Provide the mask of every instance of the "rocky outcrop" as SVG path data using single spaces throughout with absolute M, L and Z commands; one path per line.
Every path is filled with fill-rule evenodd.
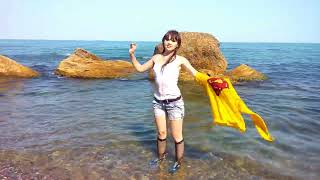
M 180 32 L 182 42 L 181 46 L 176 54 L 183 56 L 188 59 L 193 66 L 197 69 L 205 69 L 210 70 L 216 74 L 220 74 L 226 71 L 227 66 L 227 62 L 219 48 L 220 44 L 218 40 L 212 35 L 207 33 L 189 32 Z M 161 42 L 155 48 L 154 54 L 161 53 L 163 49 Z
M 31 78 L 40 76 L 40 74 L 36 71 L 31 69 L 31 68 L 24 66 L 9 58 L 4 56 L 0 55 L 0 77 L 16 77 L 27 78 Z
M 135 72 L 136 71 L 131 63 L 126 61 L 120 60 L 104 60 L 89 52 L 83 49 L 76 49 L 76 51 L 67 58 L 61 61 L 59 65 L 55 71 L 55 74 L 68 77 L 81 78 L 113 78 L 126 77 Z
M 229 77 L 233 82 L 243 81 L 260 80 L 266 80 L 267 78 L 265 75 L 260 72 L 259 72 L 245 64 L 241 64 L 241 65 L 237 67 L 232 70 L 225 73 L 225 75 Z
M 241 65 L 233 70 L 226 72 L 227 66 L 227 61 L 224 57 L 220 49 L 220 44 L 218 40 L 212 35 L 207 33 L 187 32 L 180 32 L 182 42 L 181 46 L 178 51 L 177 54 L 185 57 L 189 60 L 193 67 L 199 71 L 217 77 L 229 77 L 232 82 L 242 81 L 259 80 L 263 80 L 267 78 L 266 76 L 250 67 L 246 65 Z M 182 69 L 179 77 L 179 81 L 189 81 L 194 80 L 193 76 L 188 73 L 183 69 Z M 154 54 L 162 53 L 163 49 L 162 44 L 159 44 L 155 47 Z M 154 79 L 154 74 L 151 70 L 148 77 L 152 80 Z

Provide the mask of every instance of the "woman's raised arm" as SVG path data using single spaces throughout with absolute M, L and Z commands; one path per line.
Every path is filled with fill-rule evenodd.
M 131 62 L 132 60 L 133 65 L 138 72 L 144 72 L 152 68 L 154 64 L 154 59 L 156 55 L 154 56 L 149 60 L 142 65 L 139 62 L 136 58 L 134 54 L 137 46 L 135 43 L 131 43 L 130 46 L 129 54 L 130 56 Z

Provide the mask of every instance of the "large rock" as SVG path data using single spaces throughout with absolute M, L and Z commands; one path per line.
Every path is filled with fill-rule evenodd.
M 1 76 L 8 77 L 18 77 L 27 78 L 38 77 L 40 74 L 36 71 L 31 69 L 31 68 L 24 66 L 9 58 L 4 56 L 0 55 L 0 78 Z
M 225 73 L 225 75 L 229 77 L 233 82 L 245 81 L 258 80 L 266 80 L 267 78 L 265 75 L 260 72 L 259 72 L 245 64 L 241 64 L 241 65 L 237 67 L 232 70 Z
M 85 50 L 77 48 L 76 51 L 67 58 L 60 62 L 59 67 L 55 70 L 55 74 L 68 77 L 83 78 L 113 78 L 126 77 L 135 72 L 136 72 L 132 64 L 129 62 L 121 60 L 104 60 Z
M 218 40 L 212 35 L 207 33 L 189 32 L 180 32 L 182 43 L 177 53 L 179 55 L 186 57 L 190 62 L 196 69 L 205 69 L 213 71 L 216 74 L 220 74 L 224 73 L 227 68 L 227 62 L 219 48 L 220 44 Z M 154 55 L 155 54 L 161 53 L 163 49 L 162 42 L 155 47 Z
M 227 61 L 220 50 L 220 44 L 218 40 L 212 35 L 207 33 L 187 32 L 181 32 L 182 44 L 177 54 L 185 57 L 189 60 L 193 67 L 199 71 L 217 77 L 229 77 L 232 82 L 244 81 L 257 80 L 264 80 L 268 78 L 263 74 L 246 65 L 241 65 L 233 70 L 226 72 L 227 66 Z M 190 81 L 194 80 L 194 77 L 188 73 L 182 68 L 181 73 L 180 71 L 179 81 Z M 161 43 L 155 47 L 154 54 L 158 54 L 163 51 L 163 47 Z M 152 81 L 154 78 L 154 72 L 150 70 L 149 77 Z

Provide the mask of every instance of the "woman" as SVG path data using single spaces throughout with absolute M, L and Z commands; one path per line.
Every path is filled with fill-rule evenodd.
M 155 73 L 155 85 L 156 83 L 154 94 L 153 106 L 158 135 L 157 138 L 157 144 L 158 158 L 154 161 L 157 165 L 165 159 L 166 155 L 166 146 L 167 130 L 166 124 L 167 117 L 170 121 L 172 133 L 175 143 L 175 151 L 176 161 L 171 170 L 173 172 L 177 171 L 181 165 L 184 152 L 184 142 L 182 130 L 184 114 L 184 102 L 177 84 L 181 66 L 184 66 L 186 70 L 194 76 L 197 72 L 191 65 L 187 59 L 176 54 L 181 45 L 181 38 L 178 32 L 174 30 L 171 30 L 166 33 L 162 39 L 163 51 L 161 54 L 155 54 L 152 58 L 142 65 L 137 60 L 134 54 L 136 49 L 136 44 L 132 43 L 129 50 L 130 58 L 135 68 L 139 72 L 144 72 L 152 68 Z

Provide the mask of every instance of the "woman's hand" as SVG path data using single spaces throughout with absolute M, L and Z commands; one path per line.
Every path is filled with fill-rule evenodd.
M 131 43 L 130 45 L 129 54 L 132 54 L 130 55 L 134 54 L 137 47 L 136 43 Z
M 129 52 L 131 61 L 132 61 L 134 68 L 139 72 L 144 72 L 152 68 L 154 64 L 154 60 L 152 59 L 154 59 L 156 55 L 154 56 L 149 60 L 142 65 L 139 62 L 136 58 L 134 54 L 137 47 L 136 43 L 131 43 L 130 46 Z

